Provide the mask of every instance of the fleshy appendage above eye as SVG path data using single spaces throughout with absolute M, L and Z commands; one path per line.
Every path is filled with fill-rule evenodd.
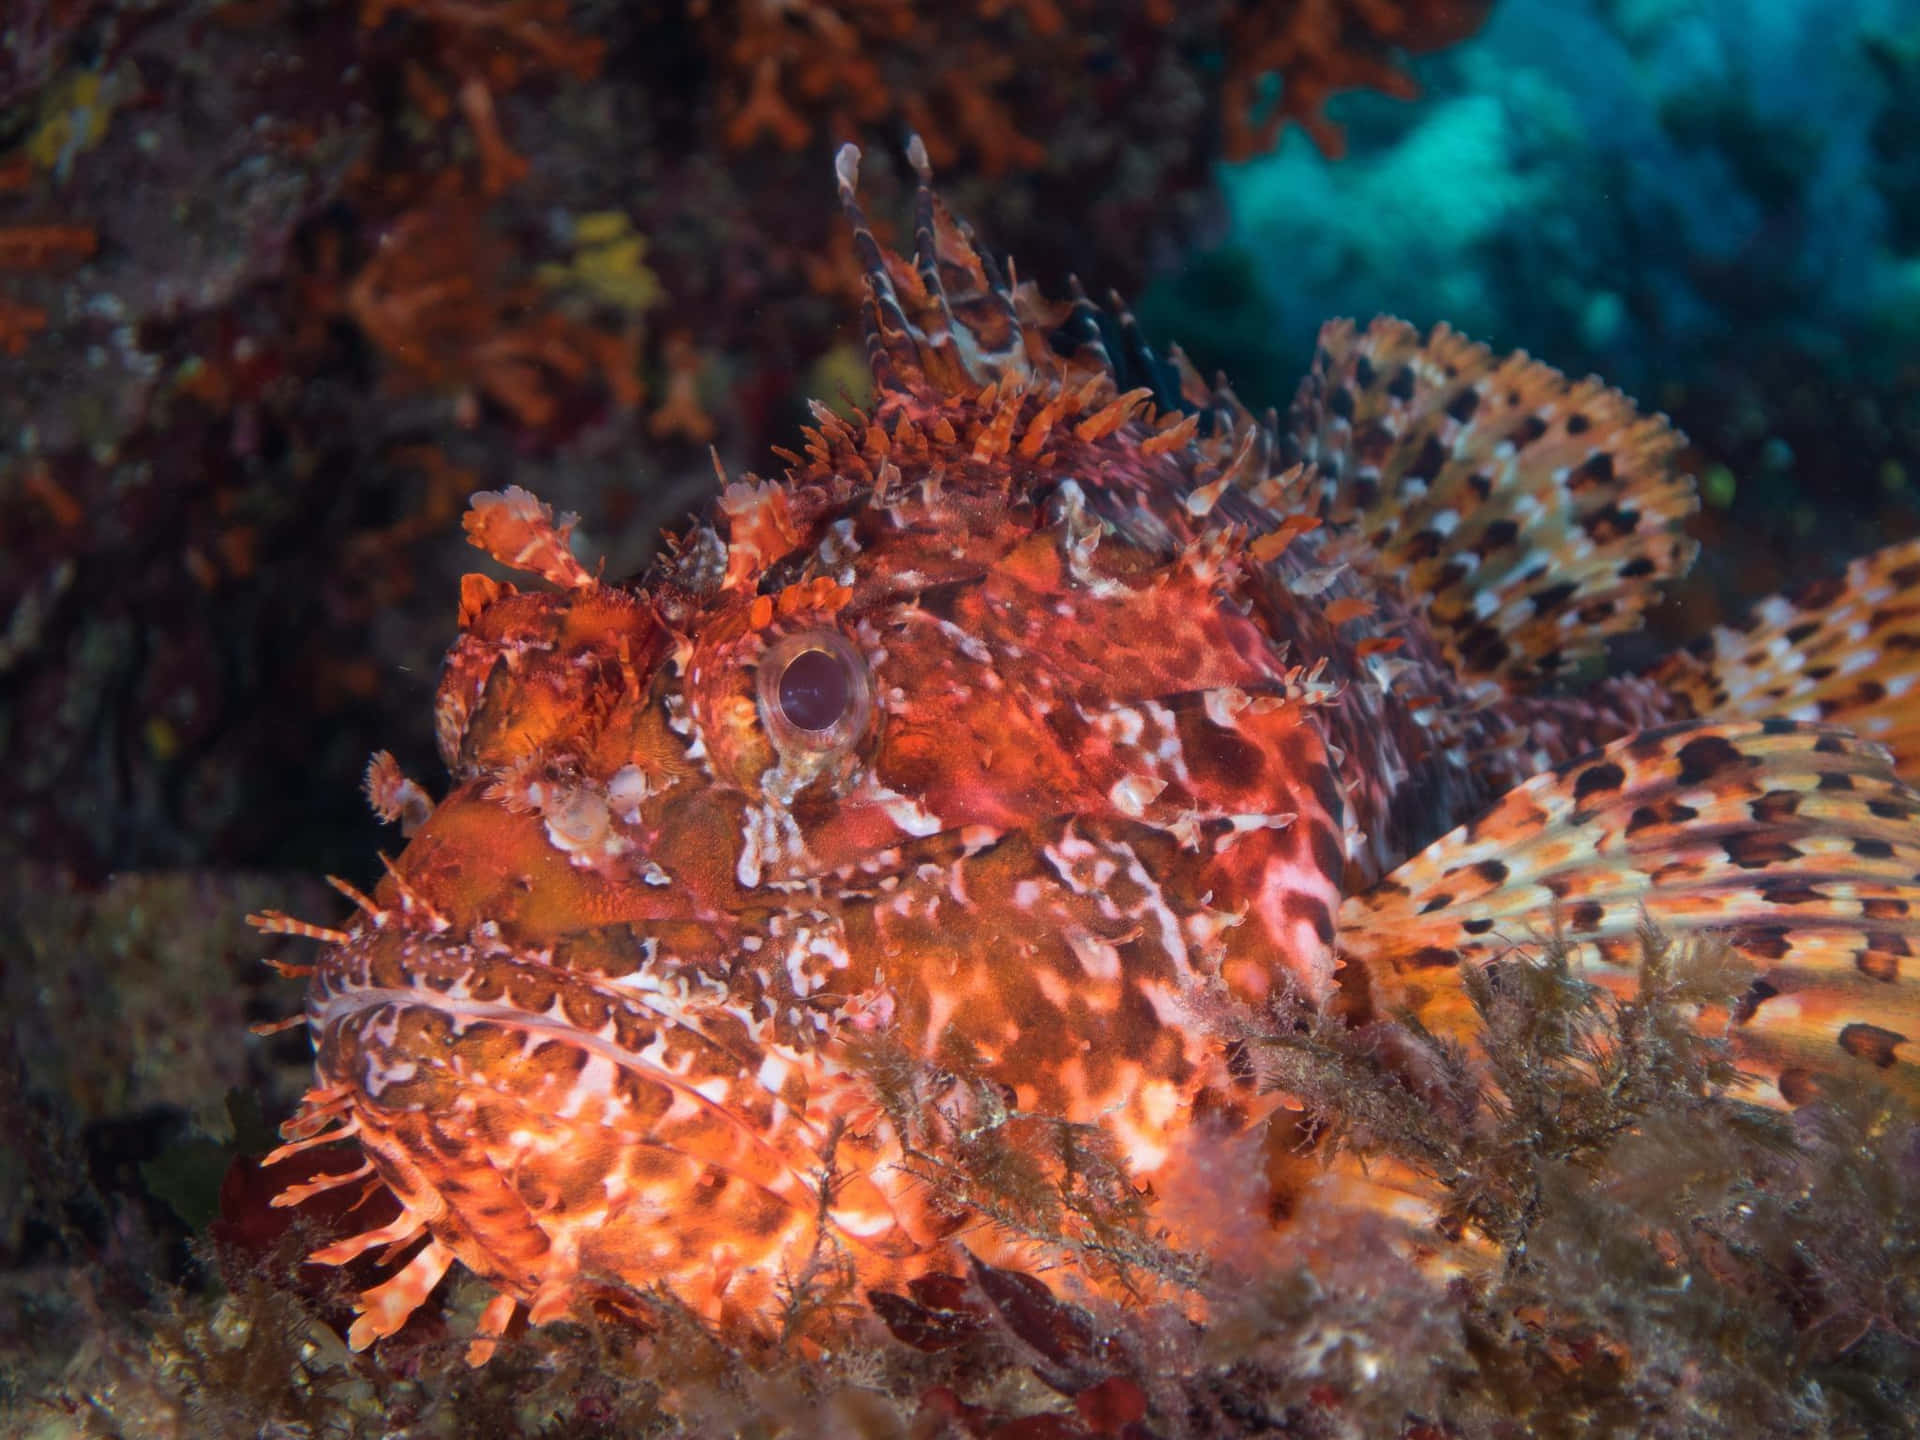
M 815 757 L 848 752 L 866 736 L 872 717 L 872 685 L 867 661 L 839 631 L 818 628 L 784 636 L 771 644 L 757 665 L 756 687 L 759 711 L 768 736 L 782 754 Z

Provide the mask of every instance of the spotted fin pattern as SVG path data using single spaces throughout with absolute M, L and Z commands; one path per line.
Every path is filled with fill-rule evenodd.
M 1575 382 L 1520 353 L 1501 358 L 1441 324 L 1424 340 L 1406 323 L 1381 317 L 1363 331 L 1344 319 L 1322 327 L 1313 367 L 1296 394 L 1290 422 L 1290 456 L 1319 466 L 1320 509 L 1329 523 L 1353 535 L 1355 563 L 1398 580 L 1410 595 L 1424 599 L 1428 618 L 1457 669 L 1483 702 L 1528 689 L 1602 652 L 1607 636 L 1636 628 L 1663 579 L 1685 572 L 1696 546 L 1674 527 L 1698 505 L 1691 478 L 1673 469 L 1683 438 L 1660 416 L 1642 416 L 1627 397 L 1592 378 Z
M 1911 783 L 1920 782 L 1920 706 L 1912 693 L 1920 679 L 1920 539 L 1889 547 L 1854 562 L 1840 575 L 1759 603 L 1741 628 L 1717 627 L 1711 636 L 1663 663 L 1651 677 L 1657 685 L 1686 698 L 1699 714 L 1760 718 L 1770 716 L 1840 724 L 1892 748 L 1900 776 Z
M 1920 797 L 1895 775 L 1885 750 L 1831 727 L 1773 721 L 1671 725 L 1639 734 L 1535 777 L 1344 905 L 1338 926 L 1343 957 L 1366 968 L 1379 1010 L 1410 1009 L 1436 1030 L 1466 1037 L 1472 1021 L 1456 968 L 1538 940 L 1553 922 L 1593 960 L 1588 977 L 1611 988 L 1632 989 L 1642 916 L 1676 939 L 1719 933 L 1752 965 L 1753 982 L 1730 1016 L 1728 1032 L 1742 1063 L 1763 1077 L 1766 1101 L 1796 1103 L 1812 1095 L 1817 1075 L 1862 1061 L 1909 1093 L 1920 1093 L 1920 978 L 1911 955 L 1920 933 Z

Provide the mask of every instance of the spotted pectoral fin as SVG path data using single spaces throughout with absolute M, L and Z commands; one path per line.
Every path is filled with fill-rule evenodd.
M 1638 734 L 1518 785 L 1477 820 L 1446 835 L 1341 909 L 1339 947 L 1347 962 L 1365 967 L 1378 1008 L 1413 1010 L 1433 1029 L 1470 1036 L 1473 1014 L 1460 981 L 1460 967 L 1545 940 L 1556 928 L 1590 960 L 1586 977 L 1623 992 L 1634 989 L 1643 919 L 1675 940 L 1720 935 L 1753 970 L 1745 997 L 1702 1023 L 1724 1023 L 1742 1063 L 1764 1077 L 1771 1101 L 1805 1099 L 1819 1074 L 1864 1061 L 1890 1083 L 1920 1093 L 1920 973 L 1912 956 L 1920 931 L 1920 798 L 1897 777 L 1884 750 L 1837 729 L 1775 720 L 1671 726 Z
M 1624 395 L 1591 378 L 1575 382 L 1520 353 L 1501 358 L 1441 324 L 1426 338 L 1401 321 L 1380 317 L 1363 330 L 1342 319 L 1322 328 L 1313 366 L 1291 408 L 1290 456 L 1318 466 L 1322 516 L 1336 532 L 1353 536 L 1353 562 L 1398 581 L 1420 604 L 1462 678 L 1491 695 L 1530 688 L 1601 652 L 1608 636 L 1637 628 L 1661 581 L 1685 571 L 1696 546 L 1675 527 L 1698 504 L 1691 478 L 1674 469 L 1683 439 L 1661 416 L 1641 415 Z
M 1840 575 L 1758 603 L 1743 628 L 1718 628 L 1697 646 L 1664 662 L 1651 678 L 1688 699 L 1699 713 L 1758 718 L 1776 716 L 1840 724 L 1890 747 L 1903 780 L 1920 782 L 1920 707 L 1912 693 L 1920 676 L 1920 539 L 1889 547 L 1855 561 Z

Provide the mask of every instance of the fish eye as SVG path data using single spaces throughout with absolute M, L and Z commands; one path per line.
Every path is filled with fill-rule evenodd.
M 852 694 L 852 679 L 842 658 L 821 648 L 802 651 L 786 663 L 779 678 L 777 692 L 779 708 L 787 721 L 799 729 L 811 731 L 828 731 L 843 717 Z
M 767 731 L 778 749 L 815 755 L 849 749 L 864 736 L 871 716 L 871 685 L 866 661 L 841 633 L 833 630 L 809 630 L 775 640 L 759 663 L 757 678 L 759 709 Z

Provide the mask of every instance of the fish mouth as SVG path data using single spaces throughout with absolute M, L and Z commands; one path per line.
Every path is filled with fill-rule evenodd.
M 923 1248 L 902 1222 L 901 1196 L 873 1178 L 882 1158 L 874 1142 L 843 1140 L 845 1114 L 863 1099 L 853 1076 L 824 1073 L 817 1057 L 775 1037 L 713 977 L 659 962 L 657 946 L 624 946 L 652 952 L 623 975 L 567 968 L 555 956 L 366 928 L 348 940 L 317 975 L 308 1004 L 322 1082 L 351 1089 L 360 1138 L 389 1186 L 475 1271 L 511 1288 L 535 1262 L 503 1263 L 501 1255 L 534 1256 L 546 1284 L 556 1264 L 639 1288 L 663 1284 L 704 1314 L 761 1306 L 750 1274 L 777 1276 L 823 1250 L 855 1249 L 882 1266 Z

